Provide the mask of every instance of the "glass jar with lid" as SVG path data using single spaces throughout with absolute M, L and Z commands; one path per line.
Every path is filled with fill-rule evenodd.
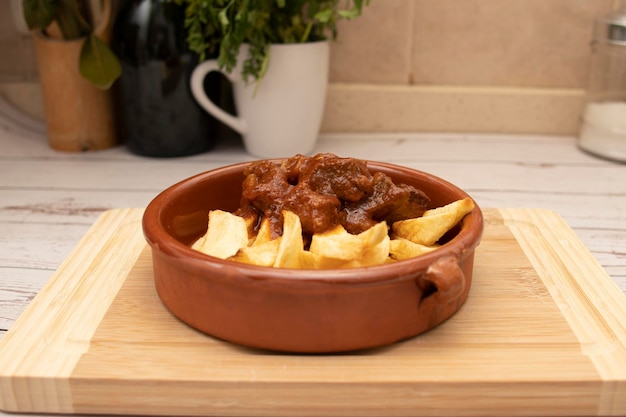
M 600 156 L 620 161 L 626 161 L 626 9 L 597 19 L 594 25 L 594 37 L 592 43 L 590 72 L 589 76 L 586 103 L 583 115 L 579 141 L 580 148 Z

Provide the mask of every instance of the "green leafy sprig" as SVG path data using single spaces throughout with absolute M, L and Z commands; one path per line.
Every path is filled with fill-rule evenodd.
M 218 66 L 229 73 L 235 68 L 240 47 L 244 43 L 249 45 L 249 55 L 243 64 L 242 75 L 247 82 L 251 77 L 258 81 L 263 75 L 268 65 L 269 57 L 269 45 L 274 44 L 303 43 L 337 38 L 337 22 L 342 19 L 352 19 L 360 16 L 364 5 L 368 4 L 370 0 L 175 0 L 186 7 L 186 16 L 187 42 L 191 50 L 199 54 L 201 60 L 217 55 Z
M 81 51 L 79 61 L 79 70 L 82 76 L 98 88 L 108 89 L 121 74 L 121 66 L 117 58 L 108 45 L 94 33 L 92 25 L 84 17 L 86 5 L 76 0 L 23 0 L 23 14 L 29 29 L 45 31 L 51 24 L 56 23 L 64 40 L 71 40 L 85 38 Z

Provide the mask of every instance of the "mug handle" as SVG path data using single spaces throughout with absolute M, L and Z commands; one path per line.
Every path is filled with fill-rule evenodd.
M 245 135 L 247 128 L 245 120 L 240 117 L 236 117 L 230 114 L 219 107 L 208 97 L 205 91 L 203 83 L 207 74 L 213 71 L 217 71 L 225 75 L 231 83 L 235 82 L 234 76 L 220 69 L 216 60 L 207 60 L 197 65 L 194 69 L 191 76 L 190 83 L 191 91 L 198 104 L 206 110 L 210 114 L 242 135 Z

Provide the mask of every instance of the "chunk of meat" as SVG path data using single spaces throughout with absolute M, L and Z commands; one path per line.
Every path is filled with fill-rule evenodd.
M 335 196 L 343 201 L 358 201 L 368 194 L 372 192 L 372 176 L 364 162 L 351 158 L 340 158 L 332 154 L 319 154 L 310 158 L 299 155 L 286 161 L 283 165 L 291 182 L 300 187 L 308 188 L 317 193 Z
M 405 184 L 396 185 L 385 173 L 378 172 L 372 175 L 368 169 L 365 161 L 352 158 L 341 158 L 331 154 L 319 154 L 312 157 L 297 155 L 284 161 L 279 165 L 267 160 L 252 164 L 244 171 L 244 176 L 241 205 L 236 214 L 253 219 L 257 228 L 262 218 L 269 218 L 273 236 L 279 236 L 282 232 L 282 210 L 290 210 L 299 216 L 305 238 L 316 233 L 321 233 L 340 223 L 351 233 L 359 233 L 384 220 L 390 223 L 398 220 L 420 216 L 428 207 L 430 201 L 423 192 Z
M 396 221 L 421 216 L 428 207 L 430 200 L 423 192 L 405 184 L 395 185 L 389 176 L 377 171 L 373 177 L 373 191 L 362 199 L 356 202 L 345 202 L 342 212 L 342 224 L 349 233 L 357 234 L 368 229 L 383 220 L 390 224 Z

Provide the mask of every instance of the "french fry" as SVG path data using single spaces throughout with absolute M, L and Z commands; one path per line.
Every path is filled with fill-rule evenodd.
M 468 213 L 474 208 L 473 201 L 469 198 L 465 198 L 435 209 L 427 210 L 422 217 L 398 221 L 393 223 L 392 227 L 392 231 L 395 236 L 407 239 L 415 243 L 427 246 L 431 246 L 437 242 L 445 233 L 453 227 Z
M 313 269 L 317 270 L 330 269 L 336 269 L 341 267 L 345 262 L 344 260 L 333 258 L 326 257 L 312 252 L 303 250 L 299 252 L 299 257 L 298 261 L 299 265 L 299 269 Z
M 351 268 L 373 266 L 383 264 L 388 260 L 389 256 L 391 240 L 387 234 L 379 243 L 366 249 L 362 254 L 360 258 L 351 260 L 340 266 L 343 268 Z
M 299 260 L 299 254 L 303 249 L 303 242 L 301 222 L 298 216 L 292 212 L 288 211 L 283 211 L 283 232 L 275 261 L 273 266 L 280 268 L 298 268 Z
M 407 259 L 421 255 L 435 250 L 438 246 L 427 246 L 415 243 L 407 239 L 397 237 L 391 240 L 390 245 L 389 256 L 393 259 L 398 261 Z
M 312 252 L 325 257 L 340 259 L 347 261 L 357 260 L 362 259 L 366 250 L 375 246 L 381 242 L 388 234 L 387 226 L 385 222 L 381 222 L 363 232 L 357 235 L 350 234 L 340 224 L 326 232 L 313 235 L 309 250 Z
M 280 237 L 273 240 L 267 241 L 263 243 L 255 244 L 241 249 L 232 257 L 227 259 L 239 262 L 256 265 L 272 267 L 275 263 L 282 237 Z
M 208 225 L 207 232 L 192 245 L 192 248 L 203 253 L 222 259 L 226 259 L 234 255 L 241 249 L 248 245 L 248 234 L 246 222 L 243 218 L 221 210 L 211 210 L 208 216 Z
M 259 229 L 255 238 L 252 239 L 251 246 L 256 246 L 264 244 L 272 240 L 272 236 L 271 232 L 270 223 L 268 219 L 264 218 L 261 222 Z

